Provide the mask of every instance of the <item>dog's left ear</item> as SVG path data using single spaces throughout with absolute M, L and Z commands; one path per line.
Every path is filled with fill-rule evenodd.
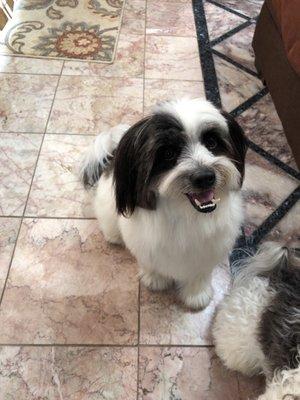
M 244 178 L 245 166 L 245 158 L 248 146 L 244 132 L 242 128 L 230 114 L 222 110 L 221 113 L 226 119 L 229 130 L 230 138 L 232 149 L 232 156 L 234 163 L 236 167 L 240 173 L 241 177 L 241 186 Z

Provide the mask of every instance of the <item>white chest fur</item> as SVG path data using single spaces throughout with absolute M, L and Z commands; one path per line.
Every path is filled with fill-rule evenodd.
M 193 209 L 188 201 L 175 204 L 168 201 L 160 200 L 155 211 L 137 209 L 130 218 L 119 217 L 119 227 L 125 244 L 136 257 L 142 268 L 154 271 L 177 280 L 189 280 L 200 275 L 208 275 L 214 267 L 225 259 L 233 245 L 238 234 L 242 218 L 242 207 L 240 193 L 232 193 L 220 202 L 215 212 L 207 214 L 200 213 Z

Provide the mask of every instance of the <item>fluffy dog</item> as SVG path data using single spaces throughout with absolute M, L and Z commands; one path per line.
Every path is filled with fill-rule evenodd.
M 242 205 L 240 188 L 243 180 L 246 148 L 244 135 L 239 125 L 227 114 L 223 113 L 206 100 L 198 99 L 182 99 L 162 103 L 156 106 L 152 114 L 138 122 L 131 127 L 122 125 L 100 134 L 85 158 L 82 170 L 82 178 L 85 186 L 93 186 L 98 182 L 95 200 L 95 210 L 102 231 L 106 239 L 112 243 L 124 243 L 136 258 L 141 270 L 141 279 L 144 285 L 154 290 L 161 290 L 176 282 L 182 301 L 189 307 L 198 309 L 207 306 L 212 296 L 211 275 L 213 268 L 227 256 L 239 233 L 242 220 Z
M 267 385 L 266 392 L 258 399 L 263 400 L 300 400 L 300 394 L 300 264 L 295 252 L 270 242 L 264 244 L 255 256 L 248 259 L 234 281 L 232 290 L 223 303 L 217 313 L 213 329 L 213 334 L 216 346 L 216 352 L 228 368 L 250 375 L 263 372 L 267 379 Z

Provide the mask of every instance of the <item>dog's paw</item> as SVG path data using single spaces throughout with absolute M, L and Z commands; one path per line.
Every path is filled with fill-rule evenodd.
M 208 306 L 213 296 L 213 290 L 210 284 L 206 286 L 203 289 L 197 293 L 192 293 L 189 291 L 189 287 L 182 287 L 180 290 L 179 295 L 182 301 L 188 308 L 196 310 L 203 309 Z
M 109 243 L 115 245 L 124 245 L 123 239 L 122 238 L 120 234 L 109 234 L 105 233 L 104 236 L 105 240 Z
M 141 282 L 148 288 L 153 291 L 161 291 L 166 289 L 172 285 L 172 280 L 161 275 L 155 272 L 143 271 L 141 271 Z

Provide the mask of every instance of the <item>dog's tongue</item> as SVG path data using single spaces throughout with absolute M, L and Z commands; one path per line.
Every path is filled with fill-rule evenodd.
M 193 193 L 192 196 L 193 199 L 195 200 L 195 199 L 202 204 L 205 203 L 207 203 L 213 200 L 214 196 L 214 191 L 212 190 L 208 190 L 200 194 Z

